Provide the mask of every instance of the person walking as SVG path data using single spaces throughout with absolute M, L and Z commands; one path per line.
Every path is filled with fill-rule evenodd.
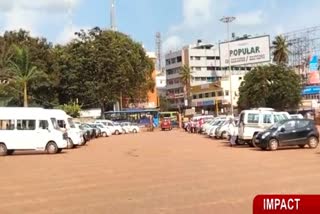
M 230 118 L 229 120 L 228 131 L 229 129 L 230 139 L 230 146 L 232 147 L 236 145 L 237 132 L 236 127 L 237 129 L 235 122 L 233 118 Z

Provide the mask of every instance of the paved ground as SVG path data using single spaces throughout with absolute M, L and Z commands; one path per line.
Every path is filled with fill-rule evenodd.
M 320 194 L 320 188 L 318 184 L 320 179 L 319 150 L 301 149 L 287 149 L 274 152 L 266 152 L 246 147 L 231 148 L 221 141 L 212 140 L 202 136 L 190 134 L 180 131 L 144 133 L 136 135 L 116 136 L 104 139 L 99 139 L 82 148 L 70 150 L 58 155 L 34 154 L 19 154 L 0 158 L 0 213 L 67 213 L 146 214 L 166 214 L 177 213 L 181 214 L 238 213 L 251 213 L 252 201 L 255 195 L 262 193 L 299 193 Z

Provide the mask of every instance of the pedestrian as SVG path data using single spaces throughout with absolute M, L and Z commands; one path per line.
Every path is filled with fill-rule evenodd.
M 236 128 L 237 130 L 237 127 L 233 118 L 230 118 L 229 120 L 228 131 L 229 129 L 230 139 L 230 146 L 232 147 L 236 145 L 237 132 Z

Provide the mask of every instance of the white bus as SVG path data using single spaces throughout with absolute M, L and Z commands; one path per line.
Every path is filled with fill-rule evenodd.
M 66 131 L 68 136 L 68 148 L 72 148 L 77 145 L 79 145 L 81 146 L 85 144 L 85 140 L 84 140 L 80 129 L 76 127 L 73 121 L 71 116 L 67 115 L 63 110 L 57 109 L 46 109 L 46 110 L 51 117 L 56 118 L 58 125 L 59 126 L 61 130 Z
M 67 147 L 67 135 L 62 132 L 58 127 L 56 119 L 48 115 L 44 109 L 40 108 L 31 108 L 9 107 L 0 107 L 0 156 L 9 155 L 18 150 L 30 150 L 45 151 L 51 154 L 58 153 Z

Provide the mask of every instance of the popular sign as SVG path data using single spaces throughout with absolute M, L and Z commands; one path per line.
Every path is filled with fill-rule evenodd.
M 230 48 L 228 48 L 228 42 L 224 43 L 220 43 L 220 55 L 221 67 L 225 67 L 229 66 L 229 55 L 230 57 L 230 66 L 250 64 L 265 62 L 270 62 L 270 40 L 269 36 L 263 36 L 261 37 L 257 37 L 244 40 L 230 41 Z

